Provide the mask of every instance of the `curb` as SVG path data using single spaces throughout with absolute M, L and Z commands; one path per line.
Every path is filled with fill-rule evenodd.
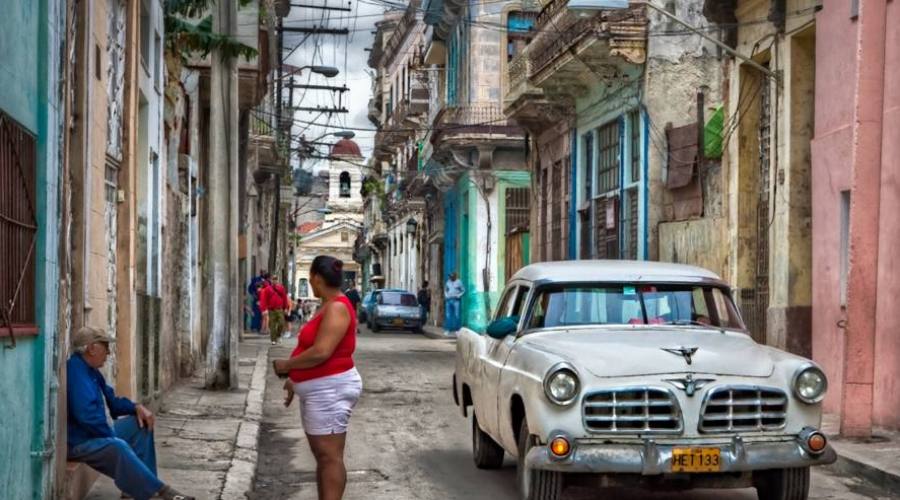
M 860 477 L 872 485 L 887 492 L 900 492 L 900 475 L 890 472 L 871 463 L 864 457 L 856 454 L 845 449 L 835 449 L 838 453 L 838 458 L 836 462 L 830 466 L 843 475 Z
M 422 328 L 422 333 L 425 337 L 436 340 L 456 340 L 455 336 L 451 337 L 445 336 L 442 329 L 432 326 L 426 326 Z
M 260 430 L 260 424 L 263 414 L 263 405 L 267 381 L 266 376 L 269 348 L 263 345 L 258 352 L 251 378 L 244 415 L 237 434 L 234 452 L 230 466 L 226 473 L 224 486 L 219 498 L 223 500 L 246 500 L 248 492 L 252 490 L 255 480 L 258 458 L 258 442 Z

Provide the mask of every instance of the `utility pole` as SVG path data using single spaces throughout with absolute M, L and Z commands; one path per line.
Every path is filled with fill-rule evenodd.
M 238 145 L 238 82 L 235 58 L 225 58 L 218 49 L 210 53 L 210 66 L 209 175 L 208 214 L 206 223 L 209 236 L 206 240 L 208 260 L 206 272 L 209 283 L 203 298 L 208 317 L 209 335 L 205 373 L 205 387 L 209 389 L 224 389 L 237 386 L 237 372 L 238 310 L 237 243 L 237 207 L 232 205 L 237 203 Z M 237 0 L 216 2 L 213 12 L 213 31 L 232 37 L 237 35 Z
M 276 127 L 275 132 L 279 161 L 283 160 L 281 156 L 283 141 L 283 87 L 283 18 L 278 17 L 277 49 L 278 59 L 276 87 Z M 268 271 L 272 273 L 278 273 L 277 264 L 279 223 L 280 221 L 281 173 L 279 168 L 279 173 L 275 174 L 274 185 L 275 185 L 273 215 L 271 231 Z

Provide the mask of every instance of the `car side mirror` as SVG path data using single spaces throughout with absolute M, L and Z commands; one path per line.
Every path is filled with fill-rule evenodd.
M 495 339 L 500 340 L 516 332 L 518 327 L 519 317 L 517 316 L 509 316 L 507 317 L 499 318 L 489 324 L 486 330 L 487 335 Z

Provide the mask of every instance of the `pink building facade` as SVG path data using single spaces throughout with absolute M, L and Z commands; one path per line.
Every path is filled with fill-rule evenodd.
M 873 426 L 900 429 L 900 0 L 859 0 L 857 11 L 845 0 L 826 0 L 816 18 L 815 136 L 812 142 L 813 358 L 824 367 L 831 385 L 824 410 L 841 415 L 841 434 L 853 436 L 869 436 Z

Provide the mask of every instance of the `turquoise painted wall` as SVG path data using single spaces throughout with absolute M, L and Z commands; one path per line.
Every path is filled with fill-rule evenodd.
M 484 241 L 479 238 L 478 232 L 485 222 L 477 218 L 479 202 L 484 200 L 467 173 L 462 176 L 453 191 L 456 195 L 459 206 L 458 213 L 455 217 L 458 230 L 458 252 L 456 256 L 460 270 L 460 278 L 463 282 L 467 291 L 462 302 L 462 325 L 477 332 L 483 332 L 489 321 L 485 304 L 489 304 L 492 312 L 498 303 L 506 280 L 505 271 L 505 241 L 502 237 L 505 233 L 505 194 L 506 188 L 531 187 L 530 174 L 526 171 L 493 171 L 497 182 L 491 197 L 493 216 L 492 233 L 502 235 L 498 240 L 501 244 L 492 250 L 490 268 L 492 275 L 497 277 L 498 286 L 488 291 L 478 291 L 478 286 L 482 281 L 482 270 L 478 263 L 478 256 L 484 252 L 483 245 Z M 467 227 L 464 222 L 466 212 L 470 215 Z
M 57 343 L 58 269 L 58 220 L 59 136 L 58 75 L 61 34 L 62 6 L 51 0 L 6 2 L 0 23 L 0 108 L 37 137 L 37 180 L 36 199 L 38 227 L 35 259 L 37 288 L 36 315 L 40 333 L 37 337 L 19 338 L 15 349 L 0 349 L 0 443 L 0 482 L 4 499 L 48 498 L 53 478 L 51 473 L 54 459 L 66 459 L 53 451 L 54 432 L 50 424 L 55 420 L 56 374 L 46 368 L 54 363 L 54 347 Z M 0 343 L 9 344 L 8 339 L 1 339 Z M 44 451 L 52 452 L 42 457 Z

